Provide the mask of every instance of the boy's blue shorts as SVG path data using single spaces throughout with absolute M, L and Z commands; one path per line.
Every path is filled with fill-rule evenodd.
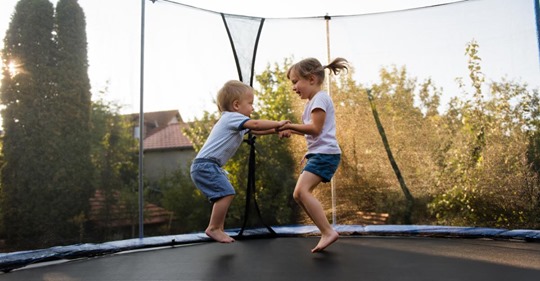
M 191 166 L 190 172 L 192 180 L 198 189 L 207 197 L 210 202 L 214 202 L 223 197 L 236 194 L 234 189 L 227 176 L 227 172 L 220 167 L 215 161 L 207 159 L 195 159 Z
M 307 162 L 305 166 L 304 165 L 303 171 L 307 171 L 317 175 L 322 178 L 322 182 L 326 183 L 330 181 L 337 169 L 341 158 L 341 154 L 306 154 Z

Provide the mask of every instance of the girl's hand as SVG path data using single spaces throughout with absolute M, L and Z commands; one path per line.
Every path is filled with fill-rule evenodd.
M 277 127 L 276 126 L 274 130 L 279 133 L 281 131 L 285 129 L 283 127 L 287 124 L 292 123 L 288 120 L 283 120 L 278 122 L 278 126 Z
M 276 127 L 276 131 L 280 132 L 281 131 L 287 130 L 288 128 L 288 126 L 287 125 L 292 123 L 289 120 L 288 122 L 282 125 L 277 128 Z
M 283 121 L 279 121 L 278 124 L 277 128 L 279 129 L 280 128 L 287 124 L 292 123 L 288 120 L 281 120 Z

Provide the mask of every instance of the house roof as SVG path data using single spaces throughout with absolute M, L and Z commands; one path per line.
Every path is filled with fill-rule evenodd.
M 107 221 L 107 217 L 104 211 L 106 199 L 102 190 L 96 190 L 96 191 L 93 197 L 89 199 L 91 209 L 89 217 L 91 221 L 95 222 L 99 226 L 119 227 L 126 226 L 131 226 L 133 223 L 132 215 L 130 215 L 124 203 L 120 199 L 120 192 L 115 192 L 113 196 L 115 200 L 118 200 L 116 204 L 111 204 L 108 217 L 108 223 Z M 146 203 L 144 207 L 144 225 L 157 224 L 169 224 L 173 217 L 173 212 L 169 211 L 154 204 Z
M 145 134 L 144 141 L 144 151 L 153 150 L 184 149 L 188 149 L 193 148 L 193 144 L 191 142 L 184 134 L 182 130 L 188 126 L 187 124 L 183 122 L 178 110 L 168 110 L 164 111 L 148 112 L 144 113 Z M 130 120 L 135 124 L 139 121 L 139 113 L 134 113 L 129 115 Z
M 181 116 L 178 110 L 168 110 L 164 111 L 148 112 L 144 113 L 144 138 L 148 137 L 171 124 L 179 123 L 183 123 Z M 131 113 L 129 117 L 134 126 L 138 127 L 139 119 L 140 114 L 136 113 Z
M 145 124 L 152 124 L 161 127 L 166 126 L 174 117 L 180 123 L 184 123 L 178 110 L 166 110 L 167 111 L 144 112 L 144 120 Z M 135 122 L 139 120 L 139 113 L 131 113 L 130 116 L 131 120 Z
M 175 124 L 170 124 L 167 126 L 158 130 L 151 135 L 144 139 L 144 151 L 153 150 L 187 148 L 192 148 L 193 146 L 192 142 L 184 135 L 185 134 L 181 131 L 189 125 L 182 123 L 177 123 Z

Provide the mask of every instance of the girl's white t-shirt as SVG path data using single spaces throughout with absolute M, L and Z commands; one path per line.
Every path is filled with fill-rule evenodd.
M 326 112 L 326 117 L 323 125 L 321 134 L 317 136 L 305 135 L 307 142 L 307 147 L 308 149 L 307 154 L 315 153 L 328 154 L 341 154 L 341 150 L 338 144 L 336 137 L 335 109 L 331 97 L 324 91 L 319 91 L 305 106 L 305 108 L 302 117 L 304 124 L 309 124 L 311 121 L 311 114 L 313 110 L 319 108 Z

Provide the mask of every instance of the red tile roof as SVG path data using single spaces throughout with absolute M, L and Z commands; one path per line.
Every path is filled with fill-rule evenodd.
M 165 110 L 167 111 L 148 112 L 144 113 L 145 123 L 144 151 L 155 150 L 193 149 L 193 145 L 189 139 L 181 131 L 189 125 L 183 122 L 178 110 Z M 134 127 L 138 127 L 139 113 L 134 113 L 129 115 L 129 117 Z
M 144 113 L 144 123 L 148 124 L 160 126 L 166 126 L 174 117 L 179 121 L 177 122 L 184 123 L 178 110 L 167 110 L 165 111 L 148 112 Z M 139 119 L 139 113 L 133 113 L 128 116 L 132 122 L 138 123 Z
M 184 148 L 192 148 L 193 146 L 190 140 L 186 137 L 182 131 L 182 129 L 187 127 L 187 124 L 183 123 L 178 123 L 174 124 L 170 124 L 167 126 L 162 128 L 151 135 L 144 139 L 144 151 L 151 150 L 173 149 Z
M 119 227 L 126 226 L 131 226 L 134 222 L 132 217 L 126 208 L 125 204 L 120 201 L 119 200 L 119 192 L 115 192 L 113 196 L 115 200 L 119 201 L 115 204 L 111 204 L 108 223 L 105 217 L 104 209 L 106 198 L 102 190 L 96 190 L 94 197 L 89 199 L 91 209 L 89 217 L 91 221 L 95 222 L 99 226 Z M 169 211 L 154 204 L 148 203 L 144 205 L 144 224 L 170 224 L 170 222 L 173 218 L 173 212 Z

